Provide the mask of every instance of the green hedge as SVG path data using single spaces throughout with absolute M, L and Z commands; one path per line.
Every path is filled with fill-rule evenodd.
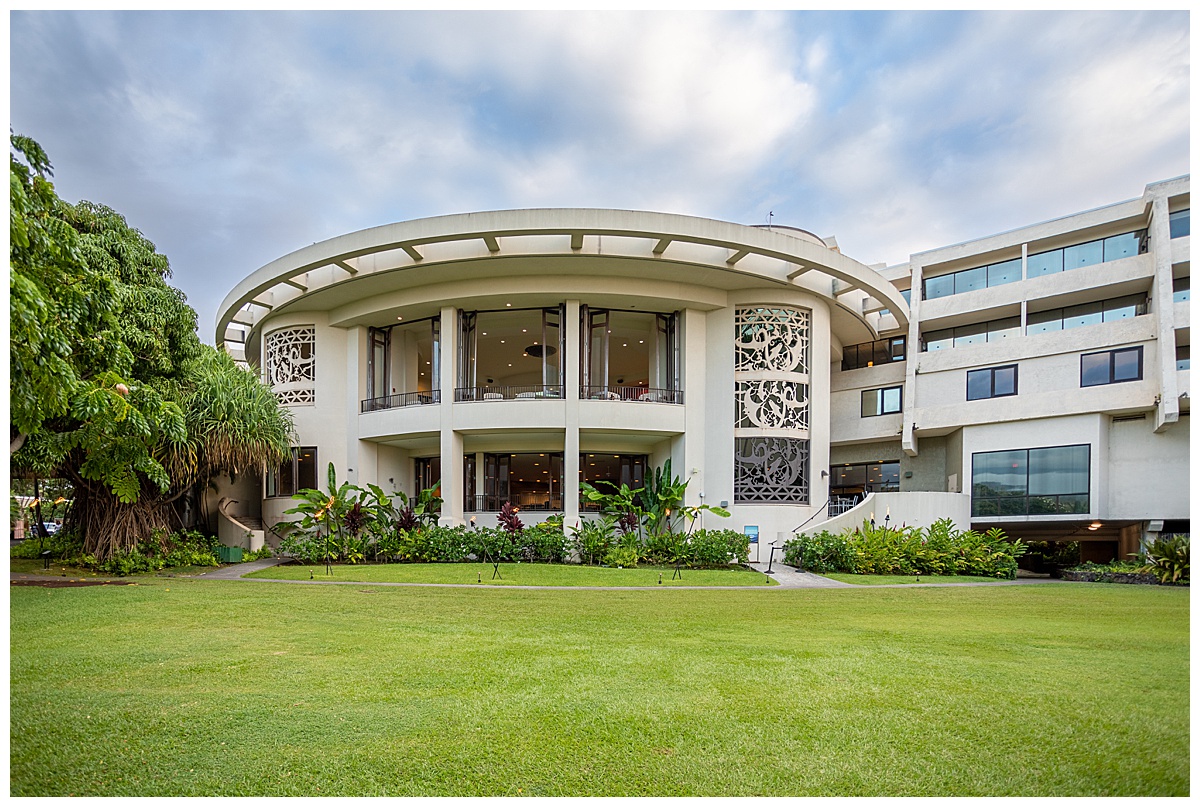
M 818 573 L 841 572 L 861 574 L 934 575 L 977 575 L 1011 580 L 1016 577 L 1017 559 L 1026 549 L 1020 541 L 1010 541 L 1001 530 L 993 528 L 984 533 L 968 530 L 956 530 L 952 521 L 943 518 L 927 529 L 916 527 L 893 528 L 864 522 L 862 526 L 835 534 L 827 531 L 799 536 L 785 545 L 784 562 Z

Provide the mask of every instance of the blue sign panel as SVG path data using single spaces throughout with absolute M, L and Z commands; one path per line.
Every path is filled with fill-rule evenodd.
M 744 534 L 749 537 L 749 543 L 753 544 L 757 544 L 759 540 L 759 527 L 756 525 L 748 525 L 744 527 Z

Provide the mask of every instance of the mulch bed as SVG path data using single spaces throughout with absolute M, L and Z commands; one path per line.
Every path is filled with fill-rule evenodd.
M 10 580 L 10 586 L 37 586 L 51 588 L 57 588 L 110 585 L 133 585 L 133 581 L 97 580 L 90 580 L 68 579 L 60 580 L 49 578 L 17 578 Z

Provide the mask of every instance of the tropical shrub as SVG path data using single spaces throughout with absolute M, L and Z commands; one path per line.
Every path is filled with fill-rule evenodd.
M 928 528 L 873 525 L 869 522 L 838 534 L 823 531 L 812 535 L 800 535 L 785 545 L 784 562 L 815 572 L 844 572 L 861 574 L 934 575 L 960 574 L 1012 579 L 1016 576 L 1016 558 L 1026 550 L 1022 543 L 1008 540 L 1001 530 L 994 528 L 984 533 L 956 530 L 951 521 L 943 518 Z
M 604 557 L 603 564 L 612 567 L 636 568 L 639 555 L 638 549 L 635 547 L 618 545 L 609 548 Z
M 565 534 L 563 524 L 563 516 L 559 514 L 524 530 L 524 555 L 527 560 L 552 563 L 561 563 L 566 561 L 572 552 L 572 543 Z
M 1185 534 L 1181 534 L 1168 537 L 1161 537 L 1147 545 L 1145 555 L 1145 563 L 1141 570 L 1155 575 L 1161 583 L 1179 583 L 1190 578 L 1190 536 Z
M 700 529 L 690 535 L 688 559 L 689 565 L 700 566 L 725 566 L 732 562 L 743 563 L 748 562 L 749 546 L 749 537 L 733 530 L 714 530 Z
M 573 528 L 573 541 L 574 547 L 580 558 L 581 562 L 591 565 L 604 562 L 610 548 L 615 545 L 615 521 L 612 516 L 605 514 L 598 518 L 582 521 L 578 527 Z

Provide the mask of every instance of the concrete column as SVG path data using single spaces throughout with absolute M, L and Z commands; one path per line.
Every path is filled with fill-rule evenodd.
M 919 261 L 910 258 L 911 281 L 910 292 L 910 319 L 907 345 L 903 408 L 902 449 L 907 456 L 914 457 L 918 455 L 918 441 L 915 433 L 917 409 L 916 397 L 917 393 L 916 377 L 921 355 L 920 348 L 920 311 L 923 287 L 923 266 Z
M 1158 362 L 1156 367 L 1143 366 L 1144 376 L 1148 378 L 1152 370 L 1158 379 L 1159 399 L 1155 414 L 1155 433 L 1161 433 L 1178 421 L 1179 415 L 1177 372 L 1175 368 L 1175 331 L 1173 298 L 1172 245 L 1170 236 L 1168 199 L 1161 189 L 1152 199 L 1152 209 L 1149 233 L 1155 271 L 1151 294 L 1157 329 Z
M 361 408 L 361 400 L 366 397 L 367 375 L 368 328 L 360 326 L 346 328 L 345 351 L 345 371 L 346 453 L 343 467 L 346 471 L 345 480 L 360 485 L 360 480 L 374 482 L 374 466 L 367 477 L 362 476 L 363 459 L 361 455 L 358 424 Z M 324 469 L 318 468 L 318 480 L 324 487 Z
M 565 426 L 564 442 L 563 485 L 564 526 L 569 527 L 579 526 L 580 516 L 578 489 L 580 440 L 579 430 L 580 358 L 580 300 L 567 300 L 565 304 L 565 315 L 560 327 L 565 328 L 564 339 L 564 354 L 561 358 L 562 375 L 565 386 L 564 418 Z
M 709 494 L 705 487 L 706 415 L 707 402 L 706 398 L 707 380 L 706 367 L 708 359 L 706 313 L 691 308 L 682 310 L 681 335 L 682 356 L 685 436 L 680 437 L 683 463 L 675 472 L 685 480 L 690 480 L 685 497 L 685 503 L 692 506 L 708 502 Z M 706 494 L 703 501 L 700 496 L 702 492 Z M 732 396 L 732 389 L 725 393 Z
M 454 430 L 454 393 L 458 371 L 458 343 L 459 339 L 457 313 L 453 305 L 441 308 L 440 319 L 440 374 L 439 383 L 441 402 L 439 407 L 440 421 L 441 490 L 443 504 L 439 524 L 446 526 L 456 526 L 463 523 L 463 446 L 462 435 Z

